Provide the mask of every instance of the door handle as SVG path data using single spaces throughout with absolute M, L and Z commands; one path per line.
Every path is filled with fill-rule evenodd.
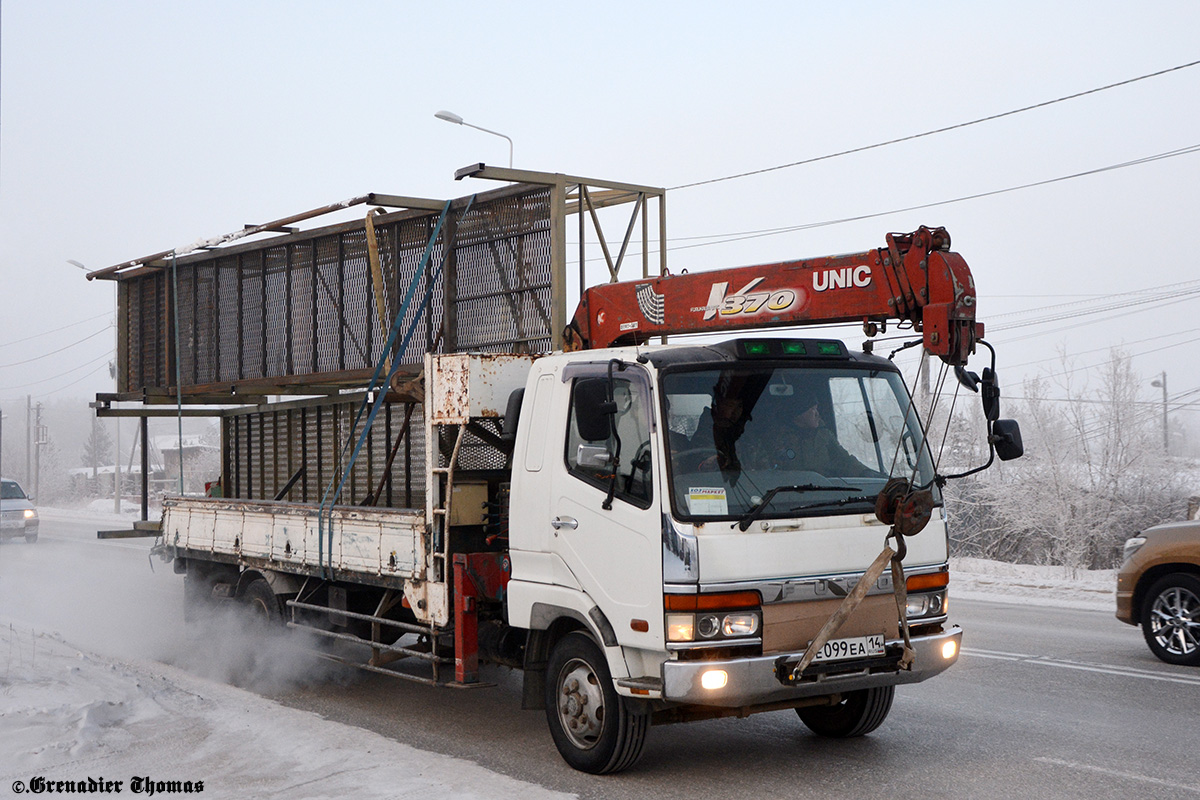
M 571 517 L 557 516 L 551 522 L 551 526 L 556 530 L 567 529 L 574 530 L 578 528 L 578 521 Z

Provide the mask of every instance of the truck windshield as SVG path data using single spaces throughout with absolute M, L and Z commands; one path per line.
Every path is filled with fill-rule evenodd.
M 899 373 L 856 367 L 740 365 L 733 367 L 668 372 L 662 376 L 673 511 L 679 518 L 740 519 L 763 504 L 755 519 L 870 512 L 876 496 L 890 477 L 900 476 L 920 484 L 932 483 L 933 470 L 919 422 Z

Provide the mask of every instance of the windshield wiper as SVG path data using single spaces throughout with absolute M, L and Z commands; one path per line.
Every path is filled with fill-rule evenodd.
M 871 496 L 861 495 L 848 497 L 838 500 L 825 501 L 808 504 L 803 504 L 789 509 L 789 511 L 796 511 L 814 508 L 849 505 L 850 504 L 865 502 L 874 503 L 877 496 Z M 844 487 L 849 488 L 857 490 L 857 487 Z
M 779 486 L 769 490 L 759 503 L 754 506 L 748 513 L 739 520 L 738 526 L 741 531 L 745 531 L 760 515 L 766 508 L 777 494 L 784 492 L 792 492 L 801 493 L 815 491 L 844 490 L 855 491 L 861 491 L 861 487 L 854 487 L 830 485 L 803 484 L 805 485 Z

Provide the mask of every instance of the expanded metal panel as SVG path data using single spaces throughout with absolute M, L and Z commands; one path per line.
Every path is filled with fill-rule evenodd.
M 459 452 L 456 468 L 463 471 L 503 470 L 507 464 L 507 455 L 495 447 L 493 443 L 482 438 L 468 428 L 464 436 Z M 458 433 L 458 427 L 450 425 L 438 427 L 438 454 L 437 465 L 442 468 L 448 467 Z M 493 435 L 492 442 L 499 438 L 501 424 L 500 420 L 480 418 L 473 422 Z
M 224 496 L 241 499 L 273 500 L 302 468 L 303 472 L 282 500 L 320 504 L 333 481 L 340 481 L 349 452 L 342 453 L 352 432 L 356 443 L 361 429 L 351 430 L 360 405 L 354 402 L 242 414 L 223 418 L 226 449 Z M 338 503 L 345 505 L 359 504 L 382 487 L 375 505 L 391 507 L 424 507 L 424 431 L 420 407 L 415 405 L 407 431 L 403 427 L 408 408 L 405 404 L 387 404 L 380 410 L 367 440 L 347 479 Z M 389 475 L 386 462 L 394 448 L 397 452 Z
M 496 352 L 543 352 L 551 347 L 552 282 L 550 209 L 551 189 L 533 186 L 524 192 L 480 201 L 450 212 L 422 271 L 420 263 L 436 227 L 438 214 L 381 216 L 374 225 L 384 289 L 384 319 L 380 319 L 364 221 L 263 243 L 181 259 L 177 265 L 180 368 L 184 387 L 204 387 L 371 370 L 378 361 L 403 297 L 415 282 L 414 301 L 407 310 L 401 331 L 413 326 L 411 344 L 400 360 L 419 365 L 424 353 L 470 350 Z M 170 282 L 169 269 L 122 280 L 128 311 L 122 323 L 128 332 L 124 392 L 174 386 L 174 364 L 167 363 L 174 346 L 173 321 L 167 301 Z
M 506 198 L 474 210 L 460 224 L 457 233 L 456 260 L 456 351 L 537 353 L 551 349 L 553 289 L 549 214 L 550 190 Z
M 164 274 L 145 275 L 120 284 L 121 299 L 125 317 L 123 321 L 127 334 L 123 356 L 124 364 L 120 374 L 124 376 L 127 389 L 132 390 L 146 386 L 167 386 L 167 346 L 166 291 Z

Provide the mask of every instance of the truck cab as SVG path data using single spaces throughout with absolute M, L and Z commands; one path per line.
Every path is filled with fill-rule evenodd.
M 921 427 L 897 367 L 885 359 L 849 351 L 840 341 L 809 339 L 736 339 L 719 344 L 607 349 L 546 356 L 535 361 L 525 389 L 513 458 L 510 554 L 513 568 L 507 596 L 510 625 L 536 632 L 526 656 L 527 675 L 545 675 L 544 692 L 553 733 L 556 711 L 568 750 L 593 751 L 600 743 L 573 733 L 570 725 L 605 727 L 569 689 L 583 678 L 609 684 L 610 701 L 628 709 L 635 730 L 638 715 L 678 720 L 796 707 L 803 721 L 819 733 L 836 736 L 864 734 L 884 721 L 895 684 L 924 680 L 954 663 L 962 630 L 947 624 L 948 545 L 943 510 Z M 908 544 L 901 592 L 884 573 L 800 676 L 789 671 L 883 547 L 890 528 L 875 516 L 876 498 L 897 477 L 928 490 L 936 503 L 927 527 Z M 904 669 L 897 597 L 904 603 L 915 659 Z M 562 671 L 530 669 L 540 658 L 552 665 L 563 641 L 574 647 Z M 570 633 L 590 637 L 603 663 L 588 663 Z M 590 700 L 592 710 L 604 704 L 604 690 Z

